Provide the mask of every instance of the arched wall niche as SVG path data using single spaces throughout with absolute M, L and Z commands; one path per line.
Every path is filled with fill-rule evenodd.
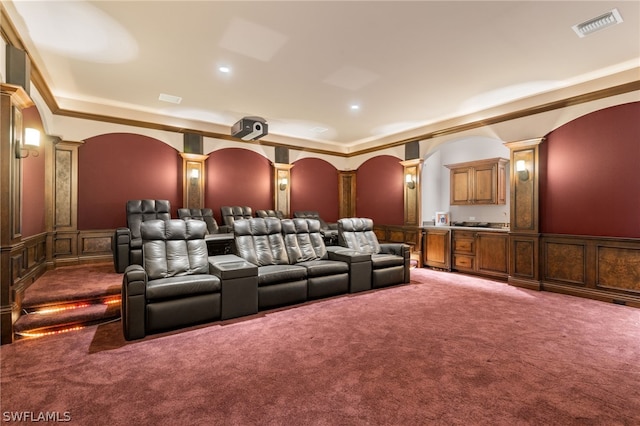
M 444 165 L 500 157 L 509 159 L 510 151 L 500 139 L 483 135 L 471 135 L 461 137 L 454 137 L 440 142 L 436 147 L 425 154 L 422 172 L 422 222 L 429 222 L 435 220 L 435 212 L 445 211 L 450 213 L 453 221 L 509 222 L 509 193 L 507 192 L 507 205 L 473 206 L 450 206 L 450 170 Z M 507 175 L 507 189 L 509 184 Z

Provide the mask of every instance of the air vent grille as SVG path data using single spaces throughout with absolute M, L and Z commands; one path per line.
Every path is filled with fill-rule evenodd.
M 614 9 L 602 15 L 579 24 L 574 25 L 572 28 L 580 38 L 582 38 L 592 33 L 623 22 L 621 15 L 617 9 Z

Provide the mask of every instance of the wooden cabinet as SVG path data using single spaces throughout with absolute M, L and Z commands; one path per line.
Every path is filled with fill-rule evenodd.
M 440 269 L 450 270 L 451 266 L 451 253 L 450 236 L 451 232 L 449 228 L 440 229 L 434 228 L 426 228 L 423 232 L 423 256 L 423 265 Z
M 480 205 L 497 204 L 506 204 L 506 165 L 509 160 L 502 158 L 494 158 L 484 160 L 446 165 L 450 170 L 450 205 L 469 205 L 476 204 Z
M 508 278 L 508 234 L 504 232 L 487 232 L 467 230 L 452 230 L 452 268 L 459 271 L 473 273 L 500 278 Z

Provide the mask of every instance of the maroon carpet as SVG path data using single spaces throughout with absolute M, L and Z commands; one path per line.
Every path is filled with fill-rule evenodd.
M 119 323 L 91 327 L 78 332 L 19 342 L 1 347 L 1 395 L 3 416 L 19 412 L 56 412 L 69 415 L 73 423 L 87 425 L 115 424 L 318 425 L 574 425 L 638 425 L 640 416 L 640 309 L 556 294 L 519 289 L 500 283 L 456 274 L 412 269 L 412 284 L 352 295 L 338 297 L 236 320 L 148 337 L 141 341 L 124 342 Z

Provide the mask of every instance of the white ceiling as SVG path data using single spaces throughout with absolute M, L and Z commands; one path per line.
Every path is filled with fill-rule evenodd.
M 292 137 L 299 144 L 344 151 L 380 144 L 408 129 L 414 129 L 544 92 L 548 92 L 640 66 L 640 1 L 407 1 L 91 1 L 1 1 L 59 107 L 64 110 L 177 125 L 187 128 L 229 133 L 231 125 L 244 116 L 262 116 L 269 122 L 269 138 Z M 580 39 L 570 27 L 602 14 L 616 7 L 625 22 Z M 160 93 L 183 98 L 179 105 L 159 101 Z M 227 75 L 218 70 L 222 65 L 232 68 Z

